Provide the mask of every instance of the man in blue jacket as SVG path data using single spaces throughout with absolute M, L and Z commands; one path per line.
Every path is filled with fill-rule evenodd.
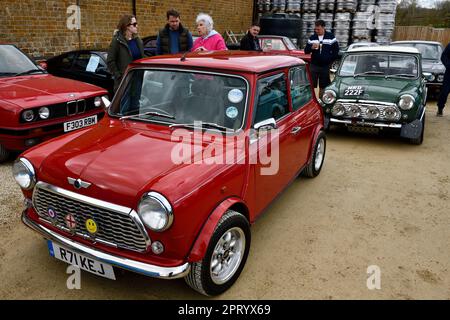
M 445 106 L 450 90 L 450 43 L 448 43 L 446 47 L 441 56 L 441 60 L 445 67 L 446 67 L 446 71 L 444 76 L 443 85 L 440 94 L 439 99 L 437 104 L 438 108 L 437 116 L 443 116 L 443 110 Z
M 315 25 L 314 34 L 309 39 L 304 51 L 307 54 L 311 53 L 311 63 L 310 67 L 314 88 L 316 88 L 319 83 L 319 97 L 322 99 L 323 89 L 331 83 L 329 72 L 332 62 L 337 59 L 339 51 L 338 41 L 332 33 L 325 30 L 325 22 L 322 20 L 316 20 Z

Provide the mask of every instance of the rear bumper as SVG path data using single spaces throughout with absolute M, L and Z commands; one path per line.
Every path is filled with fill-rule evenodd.
M 84 245 L 62 236 L 28 218 L 26 209 L 22 214 L 22 222 L 27 226 L 39 233 L 47 239 L 53 241 L 74 251 L 94 259 L 113 266 L 152 277 L 164 279 L 175 279 L 184 277 L 189 273 L 191 265 L 187 263 L 174 267 L 162 267 L 124 258 L 101 251 Z

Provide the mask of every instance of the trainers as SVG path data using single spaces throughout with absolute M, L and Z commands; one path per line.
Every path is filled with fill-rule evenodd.
M 443 110 L 438 110 L 436 114 L 436 116 L 441 117 L 443 116 Z

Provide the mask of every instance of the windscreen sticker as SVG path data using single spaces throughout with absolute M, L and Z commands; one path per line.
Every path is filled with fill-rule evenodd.
M 241 90 L 237 89 L 231 89 L 228 94 L 228 98 L 231 103 L 239 103 L 243 100 L 244 96 L 243 92 Z
M 236 107 L 232 106 L 231 106 L 226 109 L 226 114 L 228 118 L 233 119 L 237 117 L 238 115 L 238 109 Z

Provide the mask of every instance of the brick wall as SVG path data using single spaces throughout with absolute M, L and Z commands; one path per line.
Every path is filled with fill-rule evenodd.
M 49 57 L 67 51 L 83 48 L 107 48 L 120 16 L 126 13 L 133 13 L 133 0 L 1 0 L 0 15 L 0 42 L 13 43 L 34 57 Z M 221 33 L 228 29 L 238 32 L 246 29 L 252 20 L 253 6 L 253 0 L 219 0 L 187 1 L 178 0 L 164 1 L 136 0 L 136 10 L 139 27 L 139 35 L 144 36 L 155 34 L 166 22 L 165 12 L 172 7 L 181 13 L 182 23 L 195 33 L 195 17 L 200 12 L 208 13 L 213 17 L 216 30 Z M 67 21 L 71 14 L 66 12 L 69 6 L 77 4 L 78 1 L 81 12 L 81 30 L 68 30 Z

